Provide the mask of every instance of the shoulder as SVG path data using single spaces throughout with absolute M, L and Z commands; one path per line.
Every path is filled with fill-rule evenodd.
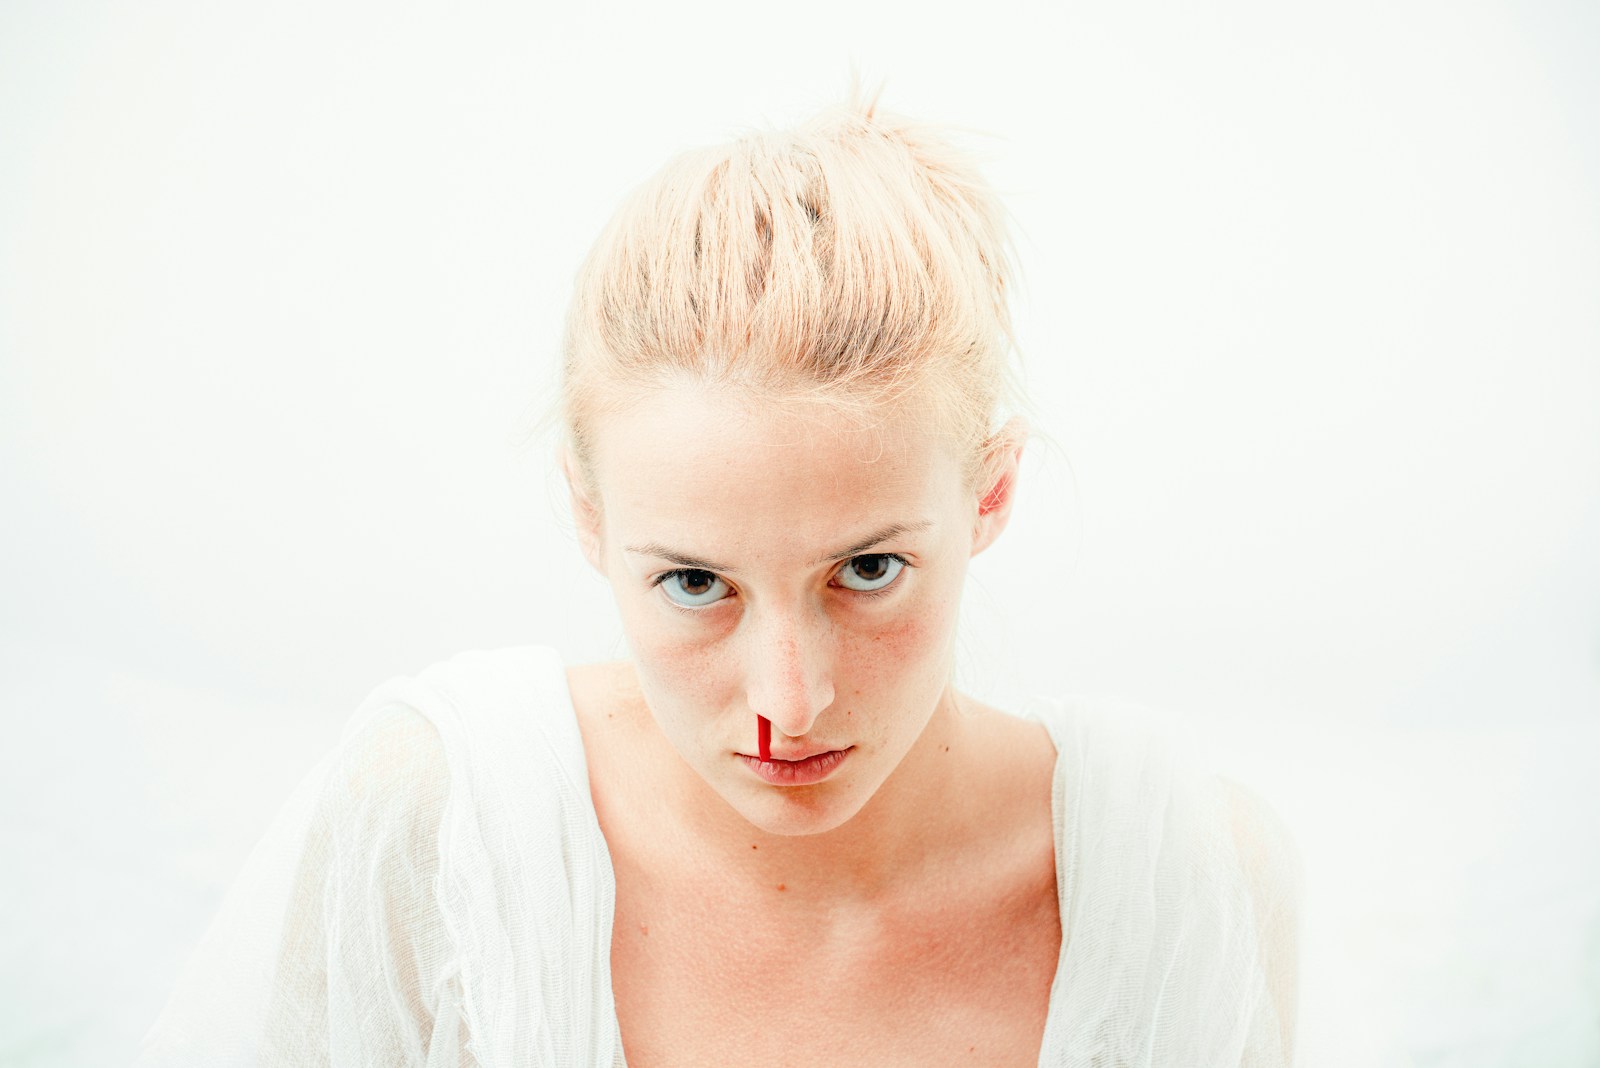
M 448 788 L 450 772 L 445 742 L 436 724 L 421 711 L 407 703 L 393 702 L 370 712 L 344 737 L 328 787 L 340 800 L 359 807 L 418 808 L 430 800 L 441 801 Z
M 1065 872 L 1064 906 L 1075 928 L 1070 947 L 1079 975 L 1094 974 L 1155 1028 L 1160 1017 L 1233 1021 L 1226 1031 L 1172 1034 L 1156 1063 L 1284 1063 L 1282 1051 L 1293 1048 L 1296 1001 L 1298 902 L 1301 880 L 1298 854 L 1282 819 L 1261 795 L 1215 768 L 1215 745 L 1170 715 L 1125 702 L 1077 700 L 1053 705 L 1052 732 L 1066 749 L 1057 776 L 1058 801 L 1066 809 L 1060 842 Z M 1164 980 L 1155 988 L 1146 986 L 1150 962 L 1158 962 Z M 1092 1030 L 1101 995 L 1092 993 L 1084 1016 Z
M 415 760 L 443 751 L 452 756 L 470 740 L 491 746 L 508 742 L 514 734 L 541 731 L 562 738 L 571 718 L 564 667 L 557 651 L 541 645 L 464 652 L 433 664 L 415 674 L 392 678 L 372 690 L 344 727 L 343 742 Z
M 1208 867 L 1230 869 L 1257 902 L 1270 902 L 1274 910 L 1290 906 L 1300 891 L 1300 859 L 1288 827 L 1269 803 L 1254 790 L 1215 769 L 1214 748 L 1187 723 L 1168 713 L 1119 699 L 1073 697 L 1034 705 L 1029 713 L 1045 723 L 1060 752 L 1055 780 L 1070 832 L 1067 846 L 1083 850 L 1123 848 L 1130 833 L 1150 835 L 1153 859 L 1159 852 L 1185 854 L 1202 859 Z M 1123 828 L 1122 834 L 1108 836 L 1102 832 L 1107 827 Z
M 482 791 L 481 782 L 516 764 L 532 779 L 548 779 L 539 769 L 554 773 L 574 760 L 575 737 L 562 662 L 555 651 L 538 645 L 462 653 L 410 675 L 394 677 L 374 689 L 345 724 L 327 786 L 340 802 L 361 807 L 432 807 L 442 804 L 452 785 Z
M 1283 891 L 1290 894 L 1298 890 L 1300 862 L 1298 850 L 1287 826 L 1273 807 L 1255 791 L 1225 775 L 1215 775 L 1214 780 L 1223 799 L 1229 827 L 1243 868 L 1261 875 L 1273 875 L 1285 884 Z

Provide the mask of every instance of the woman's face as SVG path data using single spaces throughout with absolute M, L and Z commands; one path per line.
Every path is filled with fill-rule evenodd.
M 813 834 L 833 829 L 857 814 L 911 752 L 947 694 L 959 600 L 969 558 L 997 535 L 1008 509 L 992 493 L 983 500 L 963 483 L 962 466 L 943 442 L 892 410 L 870 429 L 821 404 L 757 404 L 743 394 L 686 384 L 661 391 L 594 427 L 594 498 L 575 502 L 586 554 L 612 585 L 646 705 L 667 742 L 700 778 L 751 823 L 775 834 Z M 806 785 L 772 784 L 756 770 L 758 715 L 770 720 L 773 759 L 848 751 L 826 779 Z M 1002 492 L 1008 497 L 1016 458 L 1013 452 Z

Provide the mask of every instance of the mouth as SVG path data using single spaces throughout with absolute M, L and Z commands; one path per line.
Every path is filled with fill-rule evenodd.
M 851 746 L 841 750 L 813 751 L 809 754 L 788 759 L 774 755 L 772 759 L 764 761 L 757 757 L 742 753 L 737 755 L 756 776 L 773 785 L 788 786 L 810 785 L 822 781 L 832 775 L 855 747 Z
M 780 763 L 798 763 L 833 752 L 842 752 L 851 747 L 841 748 L 820 748 L 808 750 L 803 752 L 799 751 L 784 753 L 773 751 L 770 756 L 771 762 Z M 761 759 L 753 754 L 744 754 L 739 755 L 748 755 L 755 759 Z

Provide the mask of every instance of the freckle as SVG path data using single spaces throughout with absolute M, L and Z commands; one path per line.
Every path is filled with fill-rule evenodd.
M 781 883 L 776 886 L 779 891 L 786 891 L 786 884 Z
M 649 936 L 649 931 L 648 924 L 644 923 L 640 923 L 640 927 L 641 933 L 645 936 Z
M 944 746 L 943 749 L 945 752 L 949 752 L 950 747 L 948 746 Z
M 754 850 L 758 849 L 758 845 L 754 844 L 751 845 L 752 850 Z

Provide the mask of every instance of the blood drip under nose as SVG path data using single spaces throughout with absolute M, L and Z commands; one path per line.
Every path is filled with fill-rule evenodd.
M 771 738 L 771 722 L 766 718 L 758 715 L 758 746 L 760 758 L 764 763 L 771 760 L 770 746 Z

